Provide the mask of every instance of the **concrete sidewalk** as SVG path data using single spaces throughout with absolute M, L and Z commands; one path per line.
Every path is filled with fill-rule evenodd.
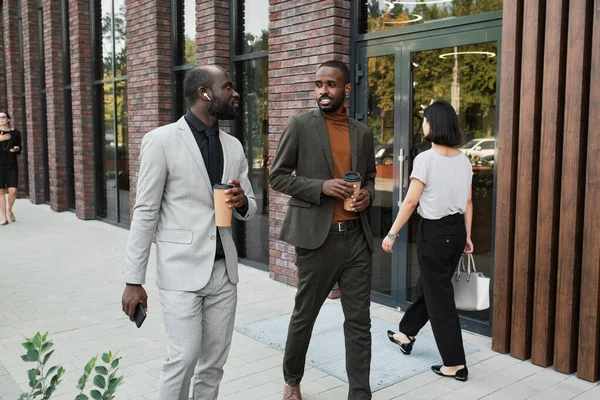
M 84 366 L 90 357 L 107 350 L 118 351 L 122 358 L 121 373 L 125 375 L 125 382 L 117 392 L 117 399 L 156 399 L 160 366 L 166 350 L 162 317 L 154 284 L 154 256 L 148 269 L 149 315 L 142 329 L 136 329 L 121 312 L 120 299 L 123 287 L 121 278 L 127 230 L 96 221 L 80 221 L 71 213 L 54 213 L 46 206 L 34 206 L 27 200 L 18 200 L 14 210 L 18 221 L 0 228 L 0 370 L 0 400 L 15 400 L 22 391 L 27 389 L 26 371 L 30 366 L 21 360 L 23 336 L 29 337 L 37 331 L 49 331 L 57 350 L 51 361 L 52 365 L 60 363 L 68 370 L 54 400 L 73 400 L 76 394 L 75 386 Z M 464 333 L 465 341 L 479 350 L 468 357 L 470 375 L 467 383 L 441 378 L 430 372 L 426 372 L 374 393 L 373 399 L 482 399 L 563 399 L 596 400 L 600 398 L 600 386 L 549 369 L 545 369 L 490 351 L 490 338 Z M 281 367 L 282 353 L 235 331 L 232 347 L 220 393 L 219 399 L 270 400 L 281 399 L 283 384 Z M 241 265 L 236 326 L 288 314 L 292 311 L 295 289 L 268 279 L 268 273 Z M 302 382 L 304 399 L 341 400 L 347 397 L 347 383 L 309 366 Z M 402 315 L 396 310 L 372 303 L 372 315 L 389 323 L 393 330 Z

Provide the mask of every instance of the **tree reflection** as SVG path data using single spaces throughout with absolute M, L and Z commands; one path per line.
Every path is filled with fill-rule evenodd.
M 427 4 L 425 3 L 413 5 L 402 4 L 402 2 L 375 0 L 370 0 L 367 4 L 366 8 L 367 14 L 367 32 L 375 32 L 384 30 L 400 28 L 408 25 L 419 24 L 435 20 L 479 14 L 485 12 L 502 10 L 503 0 L 450 0 L 445 3 Z

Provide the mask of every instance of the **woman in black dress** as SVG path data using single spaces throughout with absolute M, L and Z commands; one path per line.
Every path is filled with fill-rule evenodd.
M 17 221 L 12 210 L 16 198 L 18 183 L 18 171 L 17 156 L 22 152 L 21 136 L 19 131 L 12 128 L 11 118 L 8 112 L 0 111 L 0 212 L 1 216 L 0 225 L 4 225 L 8 224 L 8 218 L 12 222 Z M 8 189 L 8 210 L 5 196 Z

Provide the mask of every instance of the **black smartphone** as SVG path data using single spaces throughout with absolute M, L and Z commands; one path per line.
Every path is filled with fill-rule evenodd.
M 144 321 L 147 315 L 141 302 L 136 306 L 134 317 L 134 321 L 137 327 L 140 328 Z

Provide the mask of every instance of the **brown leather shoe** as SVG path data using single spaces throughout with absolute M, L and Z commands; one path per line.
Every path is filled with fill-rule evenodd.
M 302 400 L 302 398 L 300 390 L 300 385 L 290 386 L 290 385 L 286 383 L 284 389 L 284 393 L 283 400 Z

